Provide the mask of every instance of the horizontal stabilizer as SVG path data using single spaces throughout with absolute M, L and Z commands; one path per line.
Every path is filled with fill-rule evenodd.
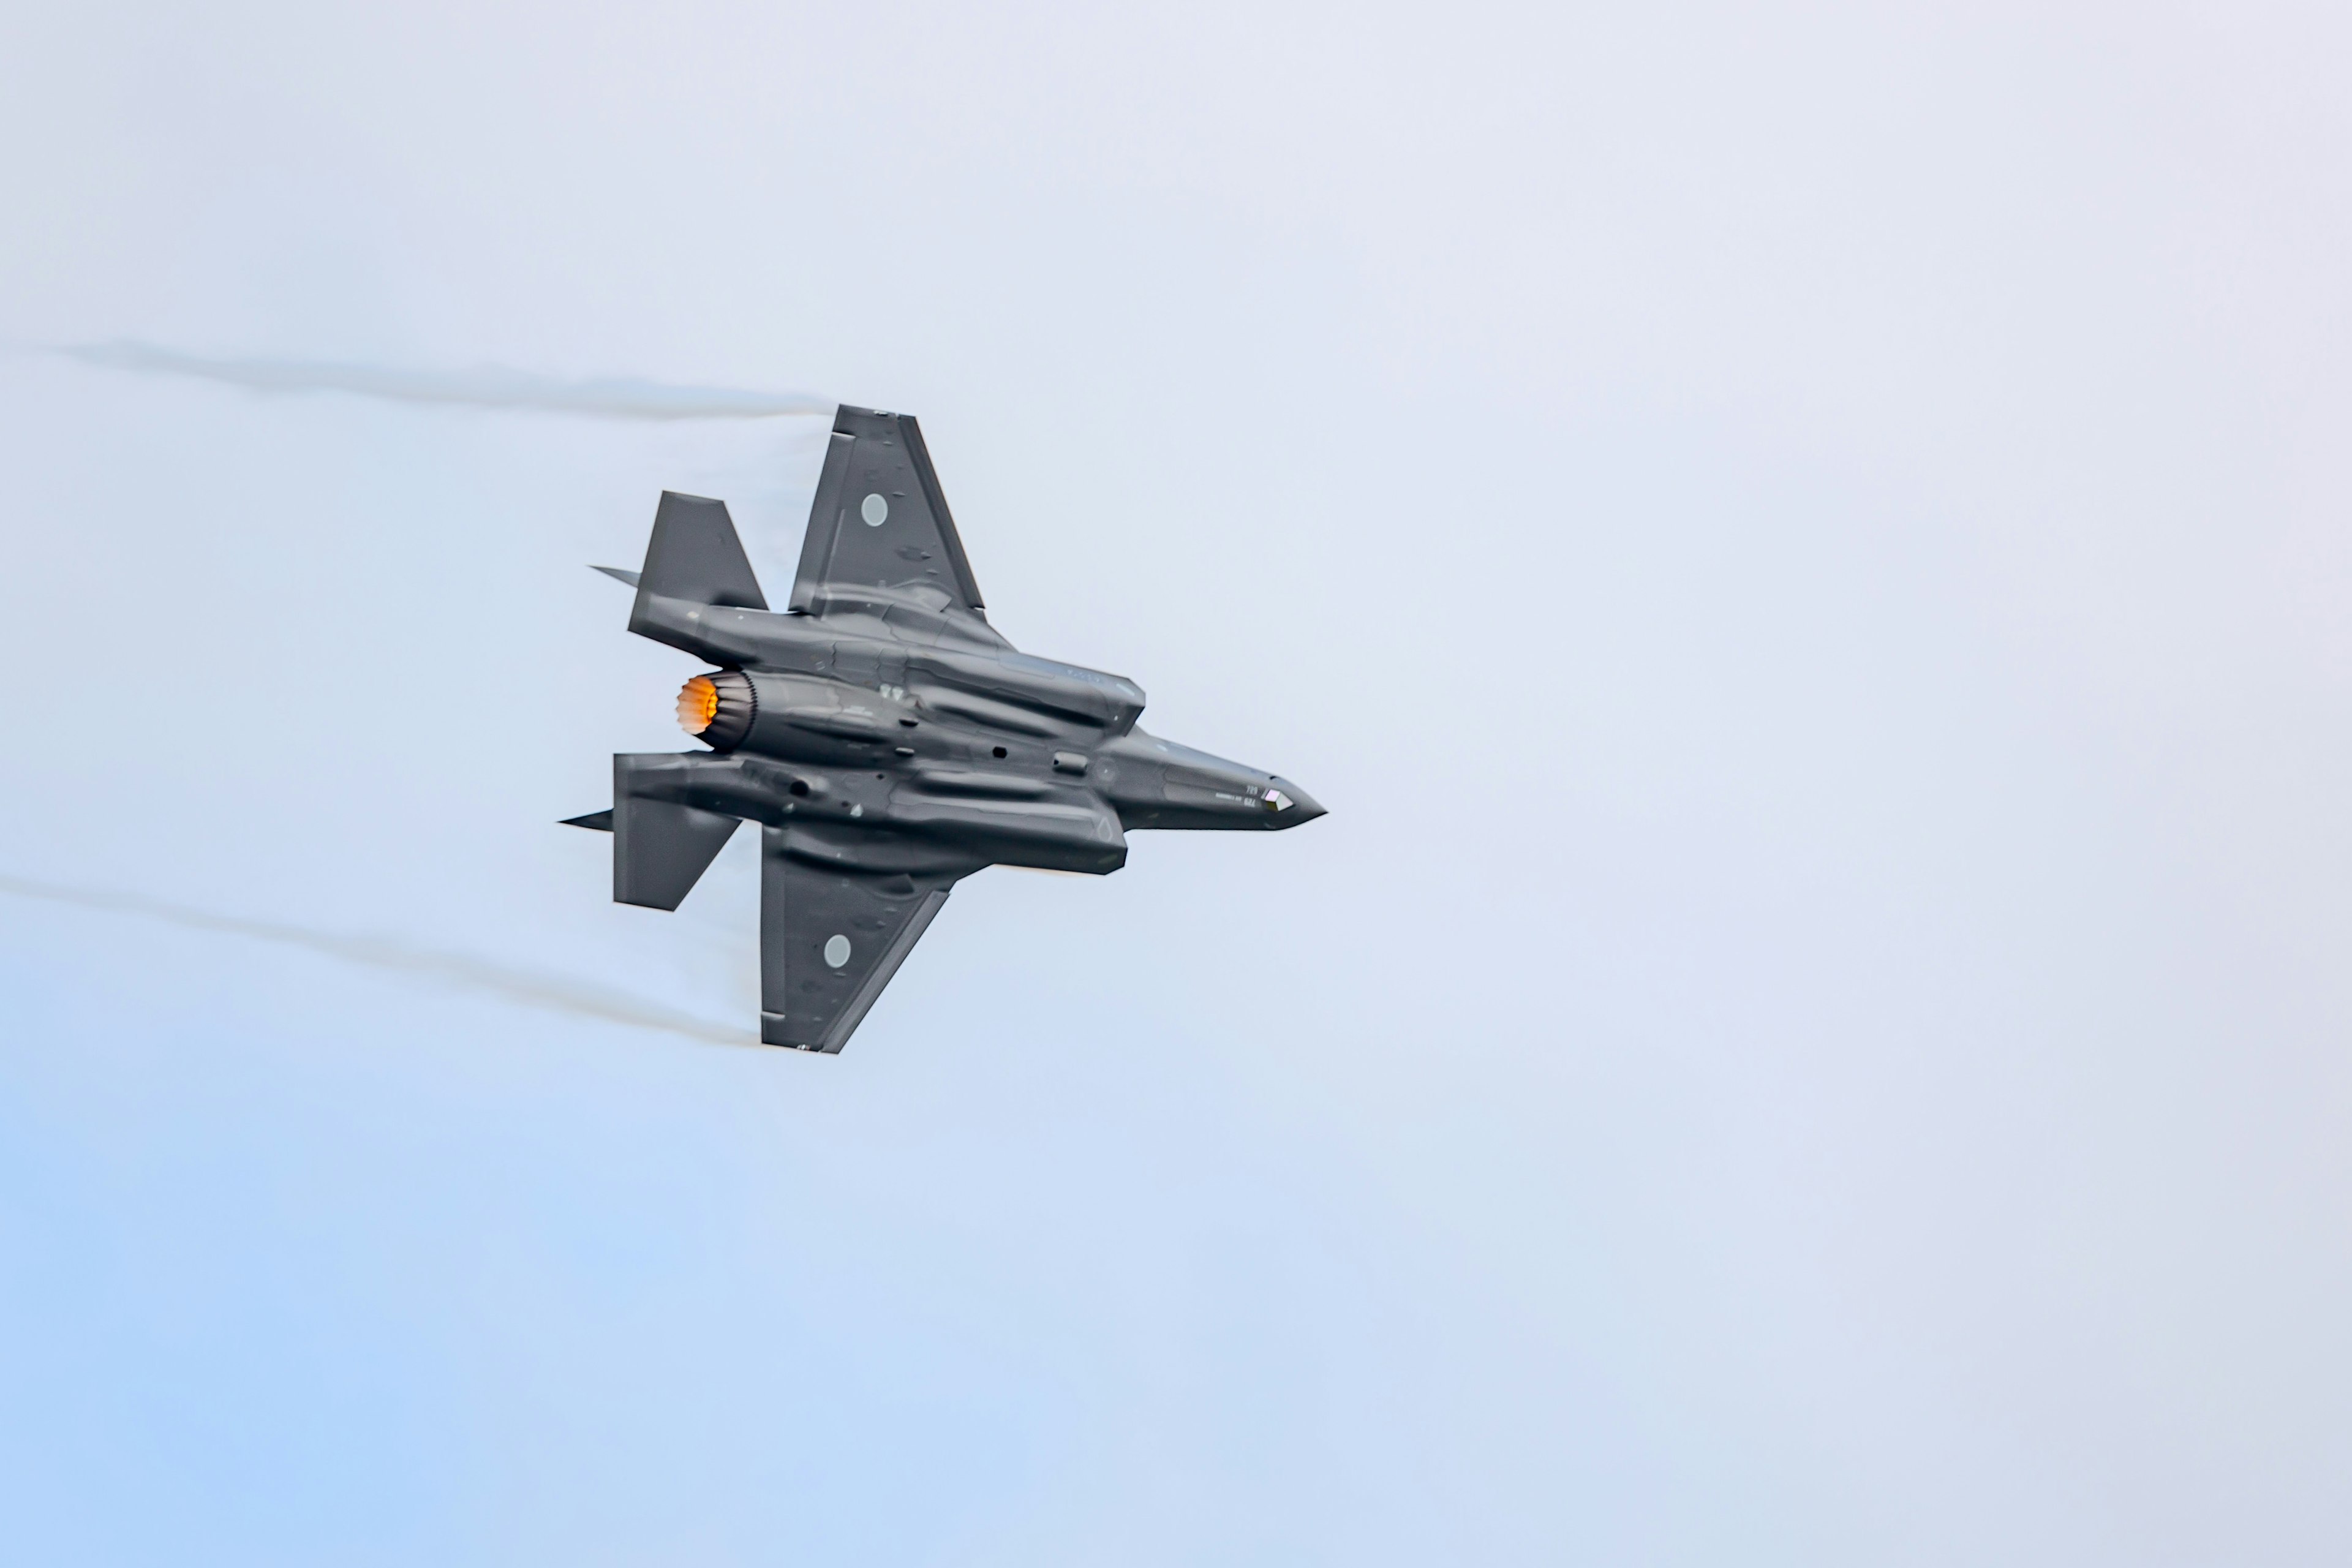
M 740 819 L 660 796 L 677 794 L 701 759 L 688 754 L 615 754 L 613 820 L 614 837 L 614 900 L 665 910 L 676 910 L 730 837 Z
M 591 830 L 609 833 L 614 831 L 614 814 L 610 808 L 563 820 L 560 824 Z
M 593 565 L 592 569 L 633 587 L 639 586 L 641 574 L 636 571 L 604 565 Z
M 723 501 L 665 491 L 661 498 L 638 586 L 641 605 L 646 595 L 658 595 L 699 604 L 765 611 L 767 603 Z

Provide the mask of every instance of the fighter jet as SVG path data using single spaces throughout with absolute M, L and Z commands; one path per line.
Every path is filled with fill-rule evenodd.
M 723 500 L 665 492 L 640 572 L 596 567 L 636 589 L 628 629 L 717 667 L 687 679 L 677 701 L 677 721 L 702 751 L 614 756 L 614 806 L 568 822 L 612 833 L 616 901 L 675 910 L 742 820 L 759 823 L 761 841 L 761 1041 L 799 1050 L 838 1054 L 961 879 L 992 864 L 1101 875 L 1121 868 L 1133 828 L 1280 831 L 1322 816 L 1325 809 L 1288 780 L 1152 736 L 1137 726 L 1146 695 L 1131 679 L 1020 653 L 992 626 L 915 417 L 844 405 L 837 412 L 787 606 L 772 611 Z

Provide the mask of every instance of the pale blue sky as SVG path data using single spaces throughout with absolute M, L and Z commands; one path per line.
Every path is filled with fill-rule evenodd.
M 677 915 L 612 906 L 604 840 L 553 821 L 604 804 L 612 751 L 667 748 L 682 656 L 625 636 L 625 594 L 583 563 L 635 561 L 663 487 L 718 495 L 789 558 L 824 426 L 808 418 L 666 423 L 253 391 L 32 352 L 122 340 L 192 353 L 813 394 L 919 413 L 997 626 L 1025 648 L 1136 678 L 1156 731 L 1298 779 L 1333 815 L 1280 837 L 1138 835 L 1128 868 L 1101 882 L 993 871 L 964 884 L 845 1057 L 819 1061 L 604 1021 L 282 942 L 0 891 L 0 1557 L 80 1564 L 2339 1564 L 2352 1554 L 2352 743 L 2347 28 L 2315 7 L 932 8 L 464 5 L 167 7 L 102 3 L 12 15 L 0 61 L 0 465 L 8 480 L 0 594 L 0 872 L 547 978 L 726 1034 L 752 1016 L 753 869 L 738 844 Z

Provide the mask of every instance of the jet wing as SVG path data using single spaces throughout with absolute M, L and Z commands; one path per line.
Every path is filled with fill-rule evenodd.
M 978 616 L 983 609 L 981 596 L 915 417 L 842 405 L 837 415 L 807 528 L 790 608 L 810 612 L 819 595 L 833 587 L 933 590 L 950 607 Z
M 785 830 L 763 828 L 761 932 L 762 1037 L 763 1042 L 838 1054 L 944 903 L 960 873 L 882 873 L 841 866 L 820 866 L 787 854 Z

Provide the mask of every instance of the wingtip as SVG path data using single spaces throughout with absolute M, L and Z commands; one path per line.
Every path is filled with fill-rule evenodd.
M 559 825 L 574 826 L 595 831 L 609 832 L 614 831 L 613 812 L 610 808 L 572 818 L 562 820 Z
M 604 565 L 592 565 L 592 569 L 634 588 L 639 585 L 641 574 L 635 571 Z

